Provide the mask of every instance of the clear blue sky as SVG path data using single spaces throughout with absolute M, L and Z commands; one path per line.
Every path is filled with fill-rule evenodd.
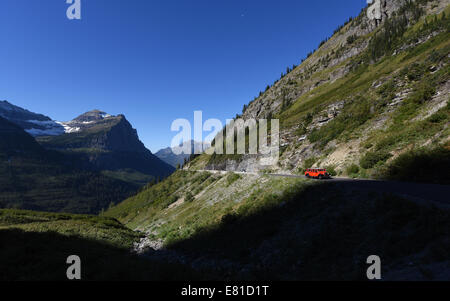
M 6 100 L 35 112 L 44 114 L 56 120 L 67 121 L 86 111 L 100 109 L 112 114 L 124 114 L 137 130 L 142 141 L 154 152 L 169 145 L 175 133 L 170 131 L 171 122 L 177 118 L 193 119 L 193 110 L 203 110 L 204 119 L 217 118 L 224 121 L 242 111 L 242 107 L 268 85 L 274 82 L 287 67 L 297 63 L 324 38 L 330 35 L 335 28 L 351 16 L 356 16 L 366 4 L 366 0 L 324 1 L 280 0 L 82 0 L 82 20 L 67 20 L 65 0 L 0 0 L 0 100 Z

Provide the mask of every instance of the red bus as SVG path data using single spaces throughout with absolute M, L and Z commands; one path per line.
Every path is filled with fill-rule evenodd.
M 322 179 L 327 179 L 331 178 L 330 174 L 328 173 L 326 169 L 322 169 L 316 168 L 317 169 L 311 168 L 313 169 L 308 169 L 305 171 L 305 175 L 307 178 Z

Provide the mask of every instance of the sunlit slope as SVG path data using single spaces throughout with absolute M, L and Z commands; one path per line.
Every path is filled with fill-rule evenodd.
M 373 31 L 364 30 L 365 12 L 338 31 L 313 54 L 300 65 L 282 78 L 244 108 L 242 118 L 279 118 L 282 126 L 281 137 L 281 159 L 278 165 L 270 167 L 273 171 L 297 173 L 308 167 L 326 167 L 341 175 L 360 177 L 392 177 L 389 166 L 402 155 L 412 156 L 417 152 L 435 151 L 434 147 L 442 148 L 449 140 L 449 98 L 450 84 L 449 80 L 450 24 L 450 8 L 442 8 L 443 1 L 417 1 L 404 6 Z M 267 168 L 256 164 L 250 165 L 253 159 L 250 155 L 207 156 L 203 155 L 191 162 L 192 169 L 223 169 L 260 171 Z M 427 181 L 435 182 L 441 180 L 434 178 Z

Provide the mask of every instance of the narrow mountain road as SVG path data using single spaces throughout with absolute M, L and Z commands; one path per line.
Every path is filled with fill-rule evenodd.
M 315 180 L 319 183 L 331 183 L 336 184 L 343 188 L 360 191 L 383 193 L 389 193 L 398 195 L 424 205 L 430 205 L 432 204 L 440 208 L 450 209 L 450 185 L 446 185 L 419 183 L 404 182 L 381 180 L 356 179 L 336 177 L 328 180 Z M 274 177 L 295 178 L 306 178 L 302 175 L 276 174 L 264 174 L 253 172 L 233 172 L 237 174 L 256 175 L 265 175 Z M 198 170 L 198 172 L 208 172 L 216 174 L 225 174 L 230 171 Z

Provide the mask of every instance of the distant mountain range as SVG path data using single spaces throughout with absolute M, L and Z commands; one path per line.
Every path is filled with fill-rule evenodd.
M 68 122 L 58 122 L 44 115 L 31 112 L 3 100 L 0 104 L 0 161 L 2 161 L 0 188 L 0 207 L 12 207 L 50 211 L 67 211 L 81 213 L 96 213 L 110 204 L 119 202 L 153 179 L 162 179 L 170 175 L 175 169 L 151 153 L 139 139 L 137 132 L 123 115 L 113 116 L 99 110 L 87 112 Z
M 202 149 L 203 151 L 211 145 L 206 142 L 203 143 L 192 140 L 187 142 L 175 148 L 168 147 L 160 150 L 154 154 L 158 157 L 158 158 L 174 167 L 183 166 L 185 162 L 190 156 L 190 155 L 195 153 L 195 149 Z M 187 144 L 190 144 L 190 148 L 191 152 L 187 154 L 182 151 Z M 180 152 L 182 153 L 178 155 L 174 154 Z M 178 151 L 175 150 L 178 149 Z

